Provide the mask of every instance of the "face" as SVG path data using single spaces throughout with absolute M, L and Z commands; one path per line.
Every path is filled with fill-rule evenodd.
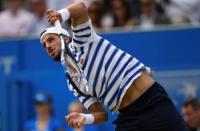
M 69 112 L 76 112 L 83 113 L 84 112 L 84 108 L 82 104 L 80 103 L 74 103 L 70 105 L 69 108 Z
M 46 0 L 35 0 L 33 1 L 32 2 L 32 8 L 35 13 L 39 16 L 43 16 L 46 12 L 46 8 L 47 8 L 45 1 Z
M 95 2 L 91 3 L 91 4 L 88 8 L 88 13 L 93 22 L 99 22 L 102 16 L 102 10 L 101 6 L 102 8 L 101 3 Z
M 155 5 L 154 0 L 140 0 L 141 8 L 143 13 L 148 14 L 154 12 L 155 8 Z
M 197 117 L 197 113 L 196 115 L 197 111 L 195 110 L 190 106 L 187 106 L 182 108 L 183 117 L 185 121 L 188 125 L 189 127 L 194 128 L 196 127 L 197 120 L 198 118 Z
M 112 4 L 113 11 L 115 15 L 118 19 L 124 19 L 126 16 L 126 11 L 125 7 L 124 7 L 122 2 L 119 0 L 115 0 L 117 1 L 113 1 Z
M 42 114 L 40 115 L 45 114 L 49 114 L 51 110 L 51 105 L 49 104 L 36 104 L 35 107 L 37 114 L 39 115 Z
M 49 56 L 54 60 L 59 61 L 60 59 L 61 48 L 61 44 L 59 36 L 56 34 L 46 34 L 42 39 L 42 44 Z
M 10 0 L 10 8 L 13 10 L 17 10 L 21 7 L 22 3 L 22 0 Z

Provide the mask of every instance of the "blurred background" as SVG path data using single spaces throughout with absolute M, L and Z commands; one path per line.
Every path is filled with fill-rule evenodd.
M 140 59 L 145 64 L 153 69 L 155 79 L 163 85 L 171 97 L 178 110 L 182 113 L 182 107 L 185 101 L 192 98 L 199 100 L 200 96 L 200 4 L 200 0 L 84 0 L 87 3 L 89 15 L 97 32 L 101 35 L 114 43 L 118 47 Z M 5 131 L 23 131 L 25 127 L 31 128 L 30 120 L 37 120 L 39 117 L 38 113 L 44 109 L 48 110 L 47 115 L 40 118 L 54 118 L 52 125 L 66 131 L 71 130 L 65 122 L 64 116 L 70 112 L 69 107 L 70 103 L 76 100 L 72 94 L 68 90 L 64 73 L 60 64 L 52 61 L 47 55 L 39 42 L 39 33 L 49 26 L 45 14 L 47 8 L 60 9 L 76 0 L 0 0 L 0 130 Z M 109 130 L 114 130 L 112 123 L 116 116 L 111 114 L 109 120 L 106 124 L 98 125 L 92 128 L 85 128 L 85 130 Z M 46 104 L 49 106 L 38 107 L 38 99 L 35 98 L 39 92 L 45 92 L 51 97 L 51 101 L 46 101 L 48 97 L 44 95 L 40 99 L 39 106 Z M 63 26 L 69 29 L 71 23 L 64 23 Z M 199 126 L 193 128 L 200 128 L 200 119 Z

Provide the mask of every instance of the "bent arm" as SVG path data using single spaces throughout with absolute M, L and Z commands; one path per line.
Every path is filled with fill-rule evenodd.
M 89 20 L 88 14 L 86 6 L 84 2 L 80 0 L 81 1 L 72 4 L 66 7 L 67 10 L 68 8 L 70 15 L 70 17 L 72 24 L 74 27 L 84 23 Z
M 101 123 L 106 122 L 108 118 L 108 114 L 107 113 L 100 104 L 100 103 L 95 102 L 97 103 L 93 103 L 89 108 L 89 110 L 91 114 L 84 114 L 76 112 L 73 112 L 66 116 L 65 118 L 68 123 L 69 126 L 73 128 L 79 128 L 83 126 L 85 124 L 97 124 Z
M 90 113 L 94 116 L 94 124 L 97 124 L 106 122 L 108 119 L 108 114 L 105 110 L 101 105 L 100 103 L 96 102 L 97 103 L 92 103 L 94 104 L 90 105 L 89 109 L 88 109 Z

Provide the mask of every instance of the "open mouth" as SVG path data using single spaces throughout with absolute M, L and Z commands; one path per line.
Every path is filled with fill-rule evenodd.
M 50 56 L 54 56 L 55 54 L 54 50 L 53 49 L 49 50 L 49 52 Z

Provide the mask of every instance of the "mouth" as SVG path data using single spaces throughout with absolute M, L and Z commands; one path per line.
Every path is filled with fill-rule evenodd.
M 50 50 L 49 51 L 49 55 L 53 57 L 55 55 L 55 51 L 52 49 Z

